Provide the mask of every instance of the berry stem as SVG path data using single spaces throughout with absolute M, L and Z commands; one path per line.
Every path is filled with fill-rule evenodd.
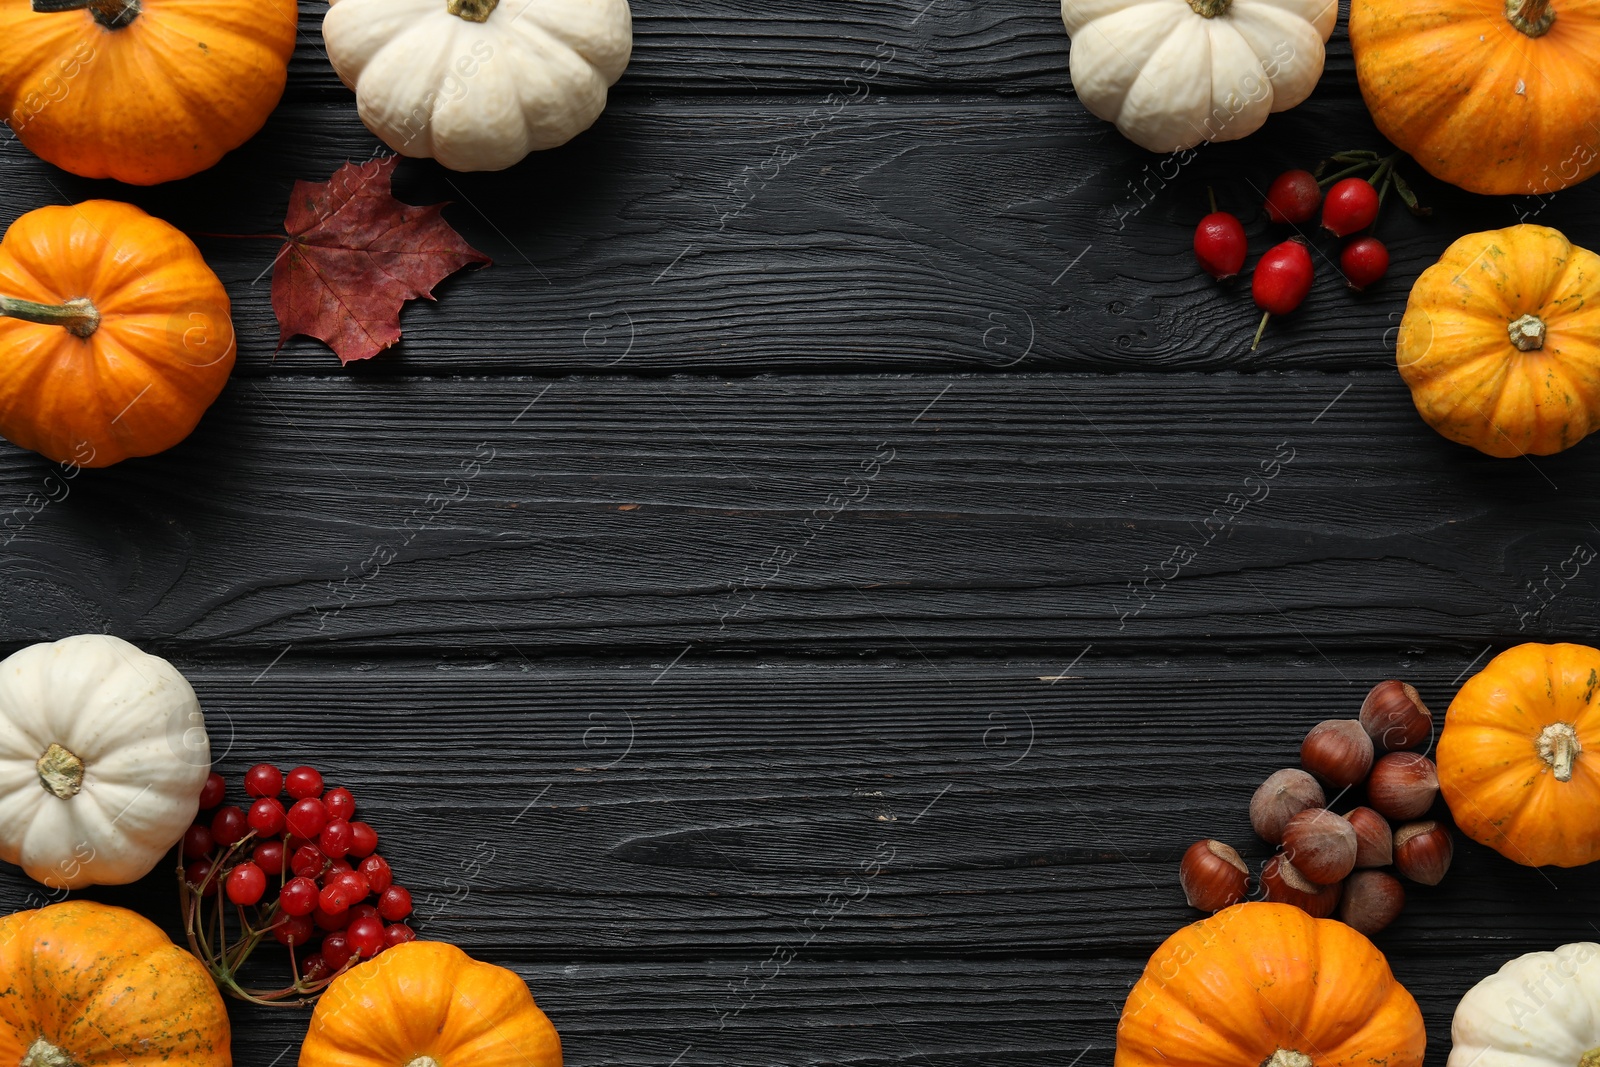
M 1207 191 L 1210 205 L 1211 213 L 1215 215 L 1218 211 L 1218 205 L 1213 187 L 1208 186 Z
M 1270 311 L 1263 314 L 1250 349 L 1254 352 L 1258 347 L 1271 316 Z

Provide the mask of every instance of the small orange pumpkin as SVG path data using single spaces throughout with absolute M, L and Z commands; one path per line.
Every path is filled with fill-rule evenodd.
M 19 218 L 0 241 L 0 401 L 0 435 L 58 462 L 93 468 L 162 451 L 186 438 L 221 390 L 235 362 L 235 341 L 227 294 L 192 242 L 177 229 L 128 204 L 91 200 L 75 206 L 42 207 Z
M 1600 256 L 1571 244 L 1559 231 L 1538 225 L 1521 225 L 1459 238 L 1414 284 L 1398 334 L 1397 363 L 1421 417 L 1443 436 L 1494 456 L 1548 455 L 1570 447 L 1600 426 Z
M 558 1067 L 563 1061 L 559 1037 L 519 976 L 509 970 L 474 960 L 457 947 L 437 942 L 414 941 L 391 948 L 338 977 L 319 998 L 299 1060 L 300 1067 Z
M 229 1067 L 231 1061 L 229 1020 L 218 990 L 198 960 L 172 943 L 156 925 L 129 910 L 76 900 L 11 915 L 0 924 L 0 1063 L 34 1065 L 130 1065 L 186 1064 L 195 1067 Z
M 1600 0 L 1352 0 L 1348 29 L 1361 91 L 1380 131 L 1436 177 L 1473 192 L 1487 194 L 1548 194 L 1575 184 L 1600 171 L 1600 69 L 1593 60 L 1600 37 Z
M 80 175 L 146 185 L 189 176 L 211 166 L 258 131 L 282 95 L 298 28 L 297 0 L 32 0 L 0 0 L 0 113 L 25 146 L 49 162 Z
M 1448 710 L 1437 748 L 1439 787 L 1461 831 L 1523 865 L 1572 867 L 1600 860 L 1600 705 L 1600 651 L 1583 645 L 1526 643 L 1501 653 L 1460 689 Z
M 1154 953 L 1128 998 L 1118 1026 L 1115 1067 L 1389 1067 L 1420 1067 L 1426 1043 L 1424 1021 L 1414 998 L 1395 979 L 1384 956 L 1365 936 L 1338 921 L 1314 918 L 1298 908 L 1282 904 L 1247 901 L 1177 931 Z

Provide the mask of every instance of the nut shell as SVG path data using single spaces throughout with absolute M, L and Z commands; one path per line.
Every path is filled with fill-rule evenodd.
M 1366 777 L 1372 766 L 1374 755 L 1373 741 L 1357 719 L 1321 721 L 1309 731 L 1301 746 L 1301 765 L 1326 785 L 1342 789 L 1358 784 Z
M 1395 866 L 1401 875 L 1413 881 L 1430 886 L 1439 884 L 1447 873 L 1453 858 L 1453 840 L 1448 830 L 1440 822 L 1429 820 L 1405 824 L 1396 830 L 1394 844 Z
M 1256 791 L 1251 800 L 1249 809 L 1251 822 L 1256 834 L 1271 845 L 1282 844 L 1284 830 L 1290 818 L 1307 808 L 1322 808 L 1327 803 L 1322 788 L 1310 774 L 1301 769 L 1287 768 L 1273 773 Z
M 1206 912 L 1219 911 L 1244 899 L 1248 891 L 1249 869 L 1236 850 L 1224 843 L 1214 840 L 1200 840 L 1190 846 L 1180 863 L 1180 883 L 1190 906 Z
M 1417 819 L 1427 814 L 1433 805 L 1438 793 L 1437 769 L 1433 761 L 1420 754 L 1408 752 L 1386 754 L 1374 765 L 1367 783 L 1368 800 L 1371 806 L 1390 820 L 1399 821 Z
M 1375 870 L 1358 870 L 1345 882 L 1343 895 L 1339 907 L 1339 919 L 1363 934 L 1370 936 L 1390 925 L 1403 909 L 1405 904 L 1405 891 L 1401 882 L 1388 872 Z
M 1365 698 L 1359 716 L 1359 721 L 1379 751 L 1400 751 L 1415 748 L 1433 735 L 1432 714 L 1414 687 L 1397 679 L 1377 683 Z
M 1387 819 L 1371 807 L 1357 807 L 1344 816 L 1356 832 L 1358 844 L 1355 866 L 1359 869 L 1389 866 L 1393 861 L 1393 830 Z
M 1358 850 L 1358 837 L 1352 825 L 1342 817 L 1326 809 L 1309 809 L 1294 815 L 1286 826 L 1283 843 L 1284 855 L 1297 871 L 1319 886 L 1332 885 L 1344 879 L 1355 867 Z
M 1271 858 L 1263 867 L 1260 878 L 1262 887 L 1269 901 L 1294 905 L 1317 918 L 1327 918 L 1333 914 L 1340 900 L 1342 889 L 1341 883 L 1321 887 L 1308 880 L 1280 854 Z

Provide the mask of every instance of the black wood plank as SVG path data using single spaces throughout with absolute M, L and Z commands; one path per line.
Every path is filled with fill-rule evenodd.
M 1600 544 L 1592 445 L 1541 461 L 1491 459 L 1440 439 L 1418 419 L 1397 373 L 1347 376 L 1040 376 L 737 380 L 284 379 L 235 383 L 192 440 L 164 456 L 63 480 L 41 459 L 12 450 L 4 453 L 0 495 L 11 541 L 0 560 L 0 638 L 9 643 L 105 627 L 166 650 L 229 652 L 267 661 L 286 646 L 445 649 L 530 655 L 733 649 L 908 655 L 1102 643 L 1210 648 L 1442 640 L 1474 645 L 1540 634 L 1584 635 L 1597 629 L 1593 569 L 1567 563 L 1578 544 Z
M 1318 719 L 1353 715 L 1370 681 L 1406 677 L 1441 711 L 1474 654 L 1393 649 L 1385 653 L 1246 657 L 1067 657 L 1026 661 L 830 665 L 637 663 L 579 668 L 533 664 L 306 662 L 290 656 L 265 671 L 193 661 L 181 663 L 203 699 L 222 770 L 233 778 L 258 759 L 309 760 L 355 790 L 401 880 L 417 895 L 424 933 L 523 971 L 567 1038 L 573 1062 L 667 1062 L 691 1044 L 694 1062 L 867 1063 L 912 1058 L 891 1036 L 908 1029 L 934 1062 L 1065 1062 L 1091 1044 L 1107 1064 L 1116 1014 L 1144 959 L 1169 932 L 1196 917 L 1183 903 L 1174 872 L 1183 848 L 1202 835 L 1233 841 L 1258 863 L 1268 850 L 1251 840 L 1245 808 L 1254 786 L 1275 767 L 1294 763 L 1303 731 Z M 1533 872 L 1462 840 L 1451 876 L 1437 889 L 1414 888 L 1406 914 L 1377 939 L 1428 1011 L 1440 1064 L 1451 1007 L 1471 982 L 1518 953 L 1592 937 L 1590 910 L 1600 870 Z M 241 1064 L 268 1064 L 294 1036 L 294 1024 L 241 1013 Z M 164 871 L 131 889 L 91 891 L 173 923 L 174 891 Z M 10 868 L 0 873 L 0 907 L 36 904 L 31 886 Z
M 1035 1067 L 1039 1064 L 1109 1067 L 1113 1061 L 1115 1024 L 1139 967 L 1125 960 L 1088 960 L 1065 963 L 966 961 L 858 963 L 812 962 L 801 958 L 765 984 L 753 1005 L 723 1025 L 721 1012 L 732 1002 L 728 987 L 746 979 L 743 969 L 664 964 L 517 966 L 562 1035 L 565 1060 L 570 1065 L 609 1064 L 644 1067 L 760 1064 L 764 1067 L 954 1067 L 981 1063 L 1013 1067 Z M 235 1062 L 241 1067 L 272 1067 L 279 1054 L 289 1063 L 305 1031 L 306 1013 L 236 1007 Z M 1503 960 L 1487 952 L 1463 964 L 1460 972 L 1409 984 L 1429 1025 L 1428 1067 L 1442 1067 L 1449 1048 L 1449 1020 L 1459 998 L 1478 976 L 1492 972 Z M 763 974 L 764 957 L 747 964 L 750 976 Z M 1411 978 L 1403 961 L 1397 964 L 1403 981 Z
M 1174 158 L 1143 154 L 1067 97 L 965 100 L 885 97 L 862 85 L 856 102 L 636 98 L 616 105 L 590 135 L 502 174 L 453 175 L 427 160 L 400 166 L 398 192 L 413 202 L 455 201 L 448 217 L 497 263 L 446 282 L 438 303 L 416 302 L 404 312 L 404 341 L 364 366 L 343 372 L 328 348 L 304 338 L 279 351 L 267 277 L 277 248 L 270 240 L 199 239 L 234 298 L 242 377 L 284 373 L 524 373 L 906 369 L 1342 369 L 1387 366 L 1410 282 L 1462 233 L 1534 217 L 1580 238 L 1596 224 L 1597 190 L 1586 185 L 1553 200 L 1473 198 L 1421 178 L 1418 191 L 1438 212 L 1424 223 L 1392 203 L 1379 228 L 1395 256 L 1389 279 L 1364 295 L 1349 292 L 1336 268 L 1338 242 L 1316 238 L 1318 282 L 1303 310 L 1273 324 L 1259 350 L 1249 349 L 1258 318 L 1246 279 L 1218 285 L 1197 270 L 1190 245 L 1210 187 L 1248 222 L 1254 255 L 1291 234 L 1259 211 L 1260 192 L 1282 166 L 1309 165 L 1336 148 L 1382 145 L 1359 98 L 1335 96 L 1275 118 L 1259 137 Z M 368 158 L 377 146 L 347 102 L 284 106 L 261 137 L 196 179 L 146 190 L 77 179 L 41 164 L 12 140 L 0 148 L 0 172 L 7 182 L 4 222 L 38 205 L 102 196 L 130 199 L 193 233 L 268 234 L 279 230 L 293 180 L 327 178 L 343 160 Z
M 795 0 L 780 6 L 733 0 L 681 4 L 675 0 L 633 0 L 635 55 L 628 71 L 612 92 L 623 97 L 645 94 L 815 92 L 836 88 L 863 63 L 893 56 L 877 79 L 885 92 L 980 91 L 1008 93 L 1071 91 L 1068 73 L 1069 41 L 1056 4 L 1014 0 L 965 5 L 954 0 L 858 0 L 843 4 L 820 0 Z M 325 3 L 302 0 L 302 37 L 291 67 L 290 97 L 333 99 L 346 95 L 323 53 L 320 29 Z M 1356 92 L 1353 62 L 1344 29 L 1349 3 L 1343 3 L 1340 24 L 1329 44 L 1323 87 L 1349 95 Z

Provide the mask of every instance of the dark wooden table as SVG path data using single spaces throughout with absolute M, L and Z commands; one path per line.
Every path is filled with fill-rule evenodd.
M 222 770 L 310 761 L 353 790 L 425 912 L 424 932 L 524 973 L 577 1064 L 1109 1065 L 1121 1003 L 1151 950 L 1193 914 L 1175 884 L 1177 857 L 1201 835 L 1250 845 L 1247 797 L 1318 719 L 1353 716 L 1368 685 L 1387 676 L 1412 679 L 1440 713 L 1473 666 L 1519 640 L 1593 638 L 1596 572 L 1537 590 L 1581 544 L 1600 545 L 1600 445 L 1537 461 L 1491 459 L 1445 442 L 1419 421 L 1392 364 L 1393 332 L 1413 278 L 1460 234 L 1534 218 L 1595 244 L 1595 186 L 1547 200 L 1474 198 L 1422 178 L 1431 222 L 1390 209 L 1379 225 L 1396 258 L 1387 283 L 1354 297 L 1323 259 L 1310 302 L 1250 351 L 1256 316 L 1245 284 L 1214 285 L 1193 264 L 1188 245 L 1209 186 L 1247 221 L 1256 255 L 1274 241 L 1256 192 L 1281 168 L 1380 143 L 1360 100 L 1341 23 L 1316 97 L 1243 143 L 1203 148 L 1188 165 L 1141 153 L 1073 99 L 1059 15 L 1044 0 L 638 1 L 636 59 L 593 132 L 502 174 L 460 175 L 405 161 L 395 187 L 411 203 L 451 200 L 450 221 L 497 261 L 406 310 L 402 345 L 350 369 L 313 341 L 275 349 L 266 242 L 201 239 L 233 298 L 242 343 L 234 380 L 192 439 L 166 455 L 80 476 L 2 552 L 0 630 L 4 651 L 81 631 L 112 631 L 177 662 L 203 697 Z M 128 199 L 192 232 L 256 234 L 280 229 L 289 187 L 377 149 L 320 52 L 320 3 L 310 2 L 286 97 L 263 133 L 208 174 L 150 190 L 83 181 L 40 163 L 7 136 L 0 160 L 2 219 L 97 195 Z M 1429 1018 L 1430 1064 L 1443 1064 L 1455 1000 L 1511 955 L 1593 937 L 1594 872 L 1525 870 L 1464 842 L 1453 875 L 1378 939 Z M 306 1014 L 234 1009 L 239 1064 L 292 1064 Z M 0 510 L 22 508 L 53 468 L 36 455 L 0 450 Z M 136 888 L 91 893 L 176 921 L 166 870 Z M 0 906 L 23 907 L 36 889 L 12 869 L 0 876 Z

